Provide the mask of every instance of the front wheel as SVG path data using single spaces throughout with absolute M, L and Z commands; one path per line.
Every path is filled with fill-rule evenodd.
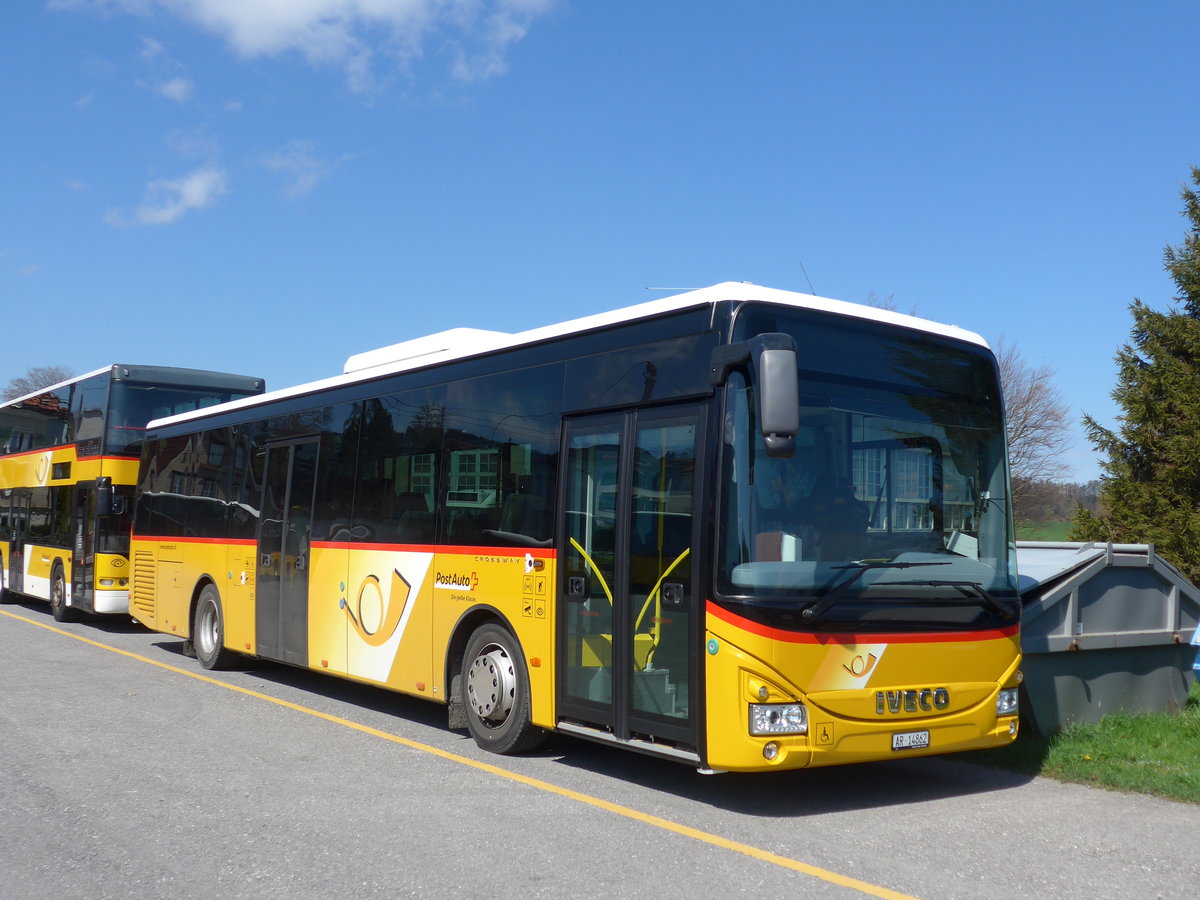
M 468 729 L 480 748 L 499 754 L 515 754 L 532 750 L 544 740 L 546 732 L 531 723 L 531 705 L 528 674 L 516 640 L 509 631 L 494 622 L 479 627 L 471 636 L 464 655 L 461 681 L 464 710 Z
M 214 585 L 208 584 L 203 588 L 196 604 L 192 634 L 192 642 L 198 660 L 205 669 L 215 670 L 227 668 L 233 663 L 236 655 L 224 647 L 224 631 L 223 616 L 219 593 Z
M 62 567 L 56 564 L 52 572 L 50 594 L 50 605 L 52 616 L 56 622 L 68 622 L 75 621 L 78 617 L 76 610 L 66 604 L 66 585 Z

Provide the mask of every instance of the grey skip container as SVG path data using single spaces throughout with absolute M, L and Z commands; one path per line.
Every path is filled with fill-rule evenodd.
M 1111 712 L 1179 712 L 1185 704 L 1193 677 L 1198 677 L 1196 649 L 1188 644 L 1194 632 L 1200 642 L 1200 590 L 1154 552 L 1153 545 L 1135 544 L 1017 542 L 1017 562 L 1023 601 L 1022 628 L 1023 672 L 1022 717 L 1025 724 L 1048 736 L 1073 723 L 1093 723 Z
M 1193 638 L 1192 643 L 1196 651 L 1196 658 L 1194 664 L 1195 678 L 1200 681 L 1200 627 L 1199 625 Z

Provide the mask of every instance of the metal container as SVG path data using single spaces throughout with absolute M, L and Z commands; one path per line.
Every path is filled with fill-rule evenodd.
M 1023 674 L 1022 714 L 1025 725 L 1047 736 L 1070 724 L 1093 723 L 1111 712 L 1179 712 L 1185 704 L 1197 664 L 1195 649 L 1188 644 L 1192 632 L 1200 632 L 1200 590 L 1157 554 L 1152 545 L 1122 544 L 1017 542 L 1017 554 L 1023 602 L 1022 628 Z

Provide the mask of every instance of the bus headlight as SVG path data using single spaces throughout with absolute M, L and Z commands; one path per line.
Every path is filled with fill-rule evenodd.
M 786 704 L 749 704 L 749 730 L 752 735 L 807 734 L 807 709 L 802 703 L 788 703 Z
M 1015 687 L 1011 689 L 1003 689 L 998 692 L 996 708 L 998 716 L 1015 715 L 1018 713 L 1018 691 Z

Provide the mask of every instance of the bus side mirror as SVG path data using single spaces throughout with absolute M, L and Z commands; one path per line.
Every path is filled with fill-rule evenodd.
M 108 517 L 114 515 L 114 494 L 111 477 L 103 476 L 96 479 L 95 494 L 95 512 L 98 517 Z
M 711 357 L 710 382 L 714 385 L 723 385 L 732 367 L 750 363 L 758 400 L 759 424 L 768 456 L 790 458 L 795 452 L 795 437 L 799 430 L 798 362 L 794 337 L 785 333 L 762 333 L 747 341 L 715 348 Z
M 795 436 L 799 430 L 799 403 L 797 357 L 794 348 L 763 349 L 757 356 L 758 391 L 760 411 L 760 429 L 763 435 L 768 456 L 791 458 L 795 449 Z

